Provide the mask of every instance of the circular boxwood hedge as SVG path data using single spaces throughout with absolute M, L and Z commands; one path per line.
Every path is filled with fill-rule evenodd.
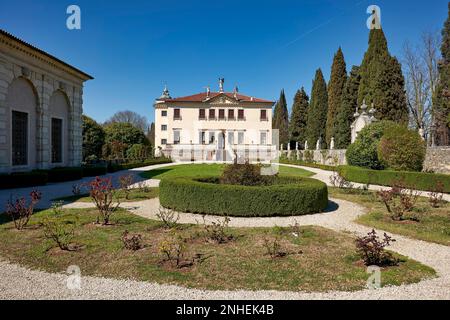
M 176 177 L 172 178 L 163 178 L 160 184 L 160 201 L 162 206 L 168 208 L 183 212 L 241 217 L 295 216 L 322 212 L 328 207 L 328 192 L 326 184 L 317 180 L 305 178 L 277 178 L 273 184 L 268 186 L 247 186 L 220 184 L 217 178 L 197 178 Z

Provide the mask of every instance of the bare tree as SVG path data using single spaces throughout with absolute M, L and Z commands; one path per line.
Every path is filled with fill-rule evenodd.
M 406 77 L 406 88 L 408 104 L 411 117 L 410 121 L 412 126 L 418 130 L 424 138 L 431 138 L 431 126 L 433 122 L 433 97 L 438 79 L 438 63 L 439 57 L 438 53 L 439 41 L 439 35 L 427 32 L 422 35 L 421 44 L 413 48 L 409 43 L 404 44 L 403 65 Z
M 137 113 L 132 111 L 127 110 L 125 111 L 121 111 L 114 114 L 107 122 L 108 123 L 120 122 L 121 123 L 129 123 L 140 129 L 144 132 L 148 132 L 149 126 L 147 118 L 138 114 Z

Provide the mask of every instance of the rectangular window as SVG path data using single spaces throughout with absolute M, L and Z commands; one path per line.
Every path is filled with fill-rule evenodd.
M 267 145 L 267 132 L 261 132 L 260 135 L 260 145 Z
M 225 110 L 223 109 L 219 109 L 219 118 L 220 120 L 224 120 L 225 118 Z
M 238 143 L 239 145 L 243 145 L 245 141 L 245 136 L 243 131 L 239 132 L 238 133 Z
M 199 139 L 199 143 L 203 145 L 207 144 L 206 143 L 206 133 L 205 131 L 201 131 L 200 134 Z
M 181 110 L 179 109 L 174 109 L 174 120 L 181 120 Z
M 228 118 L 229 120 L 233 120 L 235 119 L 234 110 L 235 109 L 229 109 L 228 112 Z
M 161 112 L 161 116 L 163 117 L 167 117 L 167 112 L 168 111 L 164 110 L 162 111 Z
M 215 134 L 214 132 L 210 132 L 209 135 L 209 144 L 214 144 L 215 142 Z
M 267 110 L 261 110 L 260 116 L 260 120 L 262 121 L 266 121 L 268 120 L 267 115 Z
M 201 120 L 205 120 L 206 118 L 206 110 L 204 109 L 199 109 L 199 119 Z
M 238 110 L 238 119 L 241 120 L 245 120 L 245 115 L 244 110 Z
M 62 136 L 63 132 L 62 128 L 63 124 L 61 119 L 52 118 L 51 121 L 51 133 L 52 155 L 52 163 L 61 163 L 62 161 Z
M 167 131 L 167 125 L 162 125 L 161 127 L 161 131 Z
M 179 130 L 174 130 L 173 135 L 174 133 L 174 142 L 175 146 L 176 144 L 180 144 L 181 142 L 181 131 Z
M 14 166 L 20 166 L 28 164 L 28 114 L 20 112 L 14 111 L 12 113 L 12 162 Z
M 167 145 L 167 139 L 162 139 L 161 141 L 161 145 Z
M 234 132 L 228 132 L 228 144 L 230 145 L 234 145 Z
M 214 120 L 215 118 L 215 111 L 214 109 L 210 109 L 209 112 L 209 118 L 210 120 Z

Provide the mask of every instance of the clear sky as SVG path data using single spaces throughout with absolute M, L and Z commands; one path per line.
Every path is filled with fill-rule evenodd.
M 230 92 L 237 83 L 241 93 L 261 98 L 277 100 L 281 89 L 285 88 L 289 106 L 297 89 L 304 86 L 309 94 L 315 70 L 320 67 L 328 80 L 333 56 L 340 45 L 343 49 L 348 68 L 355 64 L 360 64 L 367 45 L 368 36 L 366 8 L 373 3 L 381 7 L 383 28 L 387 36 L 391 53 L 400 57 L 405 41 L 418 42 L 423 31 L 440 31 L 447 16 L 447 0 L 276 0 L 249 1 L 245 0 L 141 0 L 115 1 L 99 0 L 24 0 L 0 1 L 0 27 L 13 34 L 94 76 L 95 80 L 85 83 L 84 112 L 99 121 L 104 121 L 116 111 L 130 109 L 143 115 L 153 121 L 153 100 L 160 95 L 166 82 L 173 97 L 201 93 L 208 84 L 217 92 L 219 77 L 225 77 L 225 89 Z M 66 9 L 71 3 L 81 7 L 82 29 L 70 31 L 66 28 Z

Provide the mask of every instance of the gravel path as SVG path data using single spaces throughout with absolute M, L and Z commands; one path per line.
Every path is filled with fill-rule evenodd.
M 394 234 L 396 241 L 389 249 L 416 260 L 433 268 L 438 272 L 438 278 L 425 280 L 417 284 L 384 288 L 376 290 L 365 290 L 354 292 L 340 292 L 318 293 L 270 291 L 212 291 L 182 288 L 183 287 L 128 280 L 118 280 L 93 277 L 82 277 L 82 290 L 70 290 L 66 288 L 67 274 L 52 274 L 44 272 L 31 270 L 0 260 L 0 299 L 146 299 L 191 300 L 210 299 L 232 300 L 241 299 L 250 300 L 293 299 L 297 300 L 306 299 L 443 299 L 450 300 L 450 247 L 407 238 Z M 353 234 L 366 234 L 371 229 L 352 222 L 360 215 L 364 213 L 364 209 L 358 205 L 342 200 L 332 200 L 332 204 L 327 212 L 322 214 L 289 218 L 232 218 L 230 225 L 235 227 L 270 226 L 288 226 L 296 222 L 300 225 L 318 225 L 341 232 L 349 232 Z M 158 198 L 137 203 L 125 203 L 123 207 L 138 215 L 148 218 L 154 218 L 159 206 Z M 180 223 L 194 223 L 203 221 L 201 216 L 189 214 L 180 214 Z M 330 173 L 319 169 L 304 168 L 317 173 L 316 178 L 329 184 Z M 73 203 L 67 207 L 90 207 L 90 203 Z M 207 222 L 215 221 L 218 217 L 208 217 Z

